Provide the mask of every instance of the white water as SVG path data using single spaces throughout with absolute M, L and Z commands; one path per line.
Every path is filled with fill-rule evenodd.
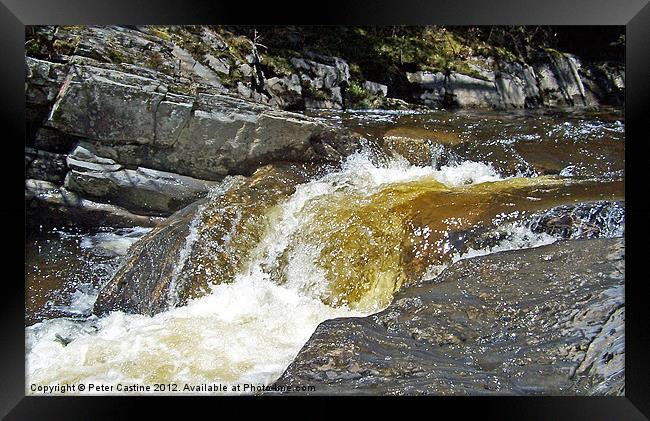
M 344 306 L 333 308 L 322 303 L 321 298 L 328 285 L 323 271 L 315 262 L 320 249 L 312 245 L 293 245 L 285 271 L 287 280 L 279 286 L 271 275 L 294 232 L 310 221 L 309 213 L 303 210 L 314 198 L 332 194 L 344 188 L 369 196 L 387 184 L 405 182 L 430 177 L 452 186 L 499 180 L 500 176 L 488 165 L 468 161 L 438 170 L 412 166 L 401 160 L 392 161 L 381 167 L 374 164 L 366 153 L 350 156 L 341 170 L 300 186 L 293 195 L 274 211 L 268 230 L 252 254 L 247 268 L 237 275 L 233 283 L 213 286 L 210 295 L 190 301 L 186 306 L 169 310 L 152 317 L 115 312 L 103 318 L 80 321 L 53 319 L 27 328 L 27 394 L 31 393 L 30 384 L 48 385 L 90 383 L 110 385 L 131 384 L 176 383 L 181 391 L 185 384 L 196 386 L 206 383 L 235 384 L 269 384 L 281 375 L 320 322 L 330 318 L 363 316 L 382 308 L 370 308 L 366 311 L 354 311 Z M 528 247 L 551 242 L 552 237 L 514 230 L 512 236 L 500 247 L 487 251 L 473 251 L 474 255 L 506 249 Z

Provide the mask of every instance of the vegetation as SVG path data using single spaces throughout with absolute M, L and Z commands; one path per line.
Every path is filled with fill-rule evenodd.
M 486 26 L 464 27 L 420 26 L 208 26 L 191 26 L 149 26 L 144 32 L 146 37 L 159 44 L 163 39 L 161 50 L 133 54 L 119 45 L 117 40 L 108 39 L 106 51 L 102 57 L 92 57 L 114 63 L 133 63 L 174 76 L 177 63 L 171 52 L 174 43 L 187 51 L 197 61 L 208 68 L 215 63 L 212 57 L 222 61 L 223 67 L 219 67 L 219 78 L 226 87 L 233 88 L 242 83 L 262 92 L 261 80 L 275 76 L 286 77 L 299 73 L 292 62 L 292 58 L 303 58 L 310 52 L 339 57 L 349 63 L 350 77 L 345 93 L 347 107 L 353 108 L 388 107 L 400 106 L 380 96 L 364 90 L 364 81 L 372 81 L 390 86 L 392 98 L 408 98 L 411 86 L 406 77 L 407 72 L 423 71 L 448 73 L 456 72 L 480 79 L 487 79 L 478 69 L 493 65 L 500 60 L 533 62 L 541 55 L 558 54 L 562 51 L 574 52 L 580 48 L 580 56 L 623 63 L 625 44 L 623 27 L 578 28 L 546 26 Z M 51 60 L 74 54 L 87 27 L 27 26 L 26 31 L 26 53 L 31 56 Z M 329 93 L 321 89 L 315 89 L 303 80 L 302 91 L 316 99 L 330 99 Z M 253 65 L 252 74 L 242 68 L 244 64 Z

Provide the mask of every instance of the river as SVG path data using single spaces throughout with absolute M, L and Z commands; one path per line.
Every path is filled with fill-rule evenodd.
M 601 203 L 600 207 L 571 213 L 579 230 L 568 235 L 612 237 L 624 236 L 624 116 L 617 110 L 577 111 L 474 112 L 470 111 L 403 111 L 311 112 L 315 117 L 351 128 L 365 137 L 364 146 L 340 166 L 258 172 L 244 189 L 241 176 L 225 180 L 196 212 L 165 296 L 167 309 L 152 316 L 115 311 L 101 316 L 93 314 L 93 304 L 103 288 L 129 257 L 129 247 L 152 231 L 144 227 L 56 227 L 37 221 L 28 221 L 26 249 L 26 357 L 27 394 L 31 384 L 159 384 L 196 385 L 207 383 L 268 385 L 280 376 L 320 323 L 330 318 L 366 316 L 388 307 L 395 292 L 419 280 L 433 278 L 454 261 L 482 254 L 549 244 L 568 236 L 535 228 L 541 214 L 559 206 Z M 264 191 L 255 190 L 255 183 L 262 183 Z

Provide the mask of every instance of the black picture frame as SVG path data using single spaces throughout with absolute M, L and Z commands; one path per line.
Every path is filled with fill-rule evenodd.
M 9 419 L 90 419 L 113 418 L 131 414 L 136 398 L 100 397 L 25 397 L 24 353 L 24 283 L 19 280 L 20 252 L 16 245 L 21 232 L 19 220 L 24 218 L 24 187 L 18 173 L 23 152 L 25 99 L 24 38 L 25 26 L 44 24 L 296 24 L 415 24 L 464 25 L 530 24 L 575 25 L 624 25 L 626 29 L 626 181 L 626 210 L 627 228 L 625 236 L 628 266 L 626 284 L 626 397 L 612 397 L 428 398 L 426 405 L 437 412 L 445 408 L 464 415 L 472 406 L 482 417 L 504 419 L 646 419 L 650 414 L 650 369 L 646 355 L 650 341 L 650 333 L 646 326 L 648 311 L 643 287 L 647 277 L 634 275 L 628 268 L 644 269 L 650 207 L 644 186 L 647 155 L 644 149 L 649 140 L 642 121 L 647 118 L 650 90 L 650 7 L 647 0 L 490 0 L 421 1 L 413 0 L 389 1 L 326 2 L 314 7 L 304 2 L 268 3 L 183 0 L 115 0 L 102 2 L 77 0 L 0 0 L 0 55 L 3 59 L 0 98 L 3 120 L 4 148 L 9 158 L 1 165 L 5 198 L 0 206 L 1 220 L 14 232 L 5 241 L 5 268 L 15 268 L 17 275 L 5 270 L 1 311 L 2 342 L 0 364 L 0 415 Z M 166 411 L 187 414 L 188 399 L 207 403 L 205 398 L 175 398 L 147 397 L 136 400 Z M 238 418 L 251 408 L 253 403 L 286 405 L 284 398 L 235 398 Z M 373 398 L 364 398 L 361 403 L 351 402 L 358 412 L 375 405 Z M 336 413 L 328 402 L 312 407 L 317 414 Z M 411 405 L 414 399 L 408 398 L 409 404 L 402 399 L 390 400 L 390 406 Z

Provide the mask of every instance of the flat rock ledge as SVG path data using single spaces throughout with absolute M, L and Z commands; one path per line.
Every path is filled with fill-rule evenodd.
M 367 317 L 334 319 L 322 322 L 292 363 L 273 386 L 314 386 L 316 390 L 306 394 L 398 395 L 624 395 L 624 239 L 564 240 L 544 247 L 499 253 L 460 261 L 451 266 L 435 279 L 404 289 L 384 311 Z

